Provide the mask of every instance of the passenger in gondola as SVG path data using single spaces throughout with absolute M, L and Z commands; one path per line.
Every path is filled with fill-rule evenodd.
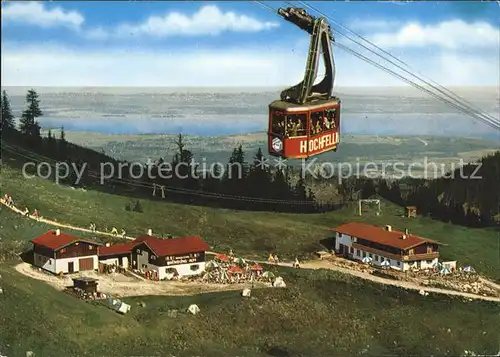
M 316 134 L 320 134 L 322 132 L 321 123 L 320 125 L 321 121 L 319 120 L 317 120 L 316 123 L 315 130 Z
M 296 134 L 298 135 L 302 135 L 303 131 L 302 122 L 302 120 L 298 119 L 296 125 Z
M 327 117 L 326 115 L 322 117 L 323 127 L 326 129 L 324 130 L 329 130 L 331 127 L 330 122 Z
M 311 118 L 309 120 L 310 135 L 315 135 L 316 131 L 315 133 L 315 127 Z
M 291 137 L 296 137 L 297 135 L 297 122 L 299 121 L 296 122 L 292 119 L 290 123 L 290 127 L 289 132 Z
M 335 124 L 335 120 L 332 116 L 330 124 L 331 129 L 337 129 L 336 122 Z

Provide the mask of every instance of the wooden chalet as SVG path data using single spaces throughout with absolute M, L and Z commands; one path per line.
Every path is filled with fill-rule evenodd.
M 137 243 L 132 250 L 132 267 L 137 270 L 154 272 L 159 280 L 163 280 L 170 275 L 189 276 L 201 274 L 205 269 L 205 254 L 209 247 L 200 236 L 194 236 L 178 238 L 162 239 L 148 234 L 138 238 Z
M 436 266 L 439 258 L 439 254 L 438 249 L 441 244 L 435 241 L 412 234 L 407 229 L 404 232 L 393 230 L 389 224 L 384 228 L 357 222 L 351 222 L 330 230 L 336 233 L 335 249 L 338 255 L 360 261 L 367 257 L 371 258 L 371 263 L 376 266 L 384 266 L 403 271 L 414 268 L 419 269 L 427 269 Z
M 33 255 L 34 265 L 55 274 L 64 273 L 75 273 L 81 271 L 98 270 L 98 261 L 97 252 L 99 244 L 94 241 L 84 239 L 61 232 L 59 229 L 49 231 L 42 235 L 32 240 L 33 246 Z

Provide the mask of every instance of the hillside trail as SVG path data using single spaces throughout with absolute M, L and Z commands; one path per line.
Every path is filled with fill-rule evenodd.
M 323 269 L 327 269 L 358 277 L 362 279 L 371 281 L 376 283 L 398 287 L 404 289 L 429 292 L 454 296 L 458 296 L 470 299 L 500 302 L 500 297 L 485 296 L 469 293 L 439 288 L 424 286 L 416 283 L 404 281 L 397 281 L 374 276 L 366 272 L 358 271 L 349 269 L 334 265 L 324 261 L 308 261 L 301 263 L 301 269 L 309 269 L 314 270 Z M 135 240 L 135 237 L 116 235 L 108 232 L 96 231 L 50 220 L 42 217 L 38 218 L 28 214 L 28 218 L 58 227 L 70 229 L 83 232 L 92 233 L 113 237 L 120 237 L 131 240 Z M 283 262 L 272 264 L 266 261 L 262 261 L 251 259 L 247 259 L 263 265 L 275 265 L 285 267 L 293 267 L 293 263 L 289 262 Z M 23 211 L 13 206 L 8 206 L 2 197 L 0 202 L 6 207 L 17 213 L 24 215 Z M 500 285 L 494 283 L 485 279 L 481 278 L 482 281 L 500 291 Z M 220 253 L 208 251 L 209 254 L 218 254 Z

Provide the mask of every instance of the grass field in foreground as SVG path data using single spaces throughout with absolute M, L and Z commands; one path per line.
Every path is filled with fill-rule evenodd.
M 472 265 L 481 273 L 500 280 L 500 273 L 498 256 L 499 242 L 499 233 L 493 229 L 472 229 L 432 220 L 426 217 L 408 218 L 401 216 L 403 209 L 388 202 L 382 202 L 382 214 L 377 216 L 368 208 L 362 217 L 357 216 L 355 205 L 338 211 L 319 214 L 292 214 L 268 212 L 251 212 L 182 205 L 168 202 L 141 200 L 144 213 L 129 212 L 124 209 L 130 198 L 94 191 L 75 190 L 40 178 L 25 179 L 19 170 L 3 166 L 0 177 L 2 195 L 6 192 L 12 196 L 19 207 L 37 208 L 42 216 L 86 228 L 93 222 L 100 229 L 106 226 L 110 229 L 114 226 L 132 236 L 146 233 L 147 229 L 151 228 L 155 234 L 192 235 L 201 235 L 215 251 L 224 251 L 231 248 L 237 253 L 245 256 L 265 258 L 271 252 L 275 252 L 282 258 L 293 259 L 296 255 L 303 256 L 323 248 L 319 241 L 333 235 L 327 230 L 350 221 L 362 221 L 382 226 L 388 224 L 399 230 L 409 229 L 411 233 L 434 239 L 447 245 L 440 248 L 442 259 L 458 260 L 460 265 Z M 26 235 L 27 240 L 34 238 Z
M 17 273 L 10 262 L 0 264 L 0 286 L 4 290 L 0 297 L 0 353 L 10 357 L 23 356 L 29 349 L 39 356 L 214 356 L 325 356 L 368 355 L 457 356 L 468 350 L 486 354 L 496 353 L 498 348 L 498 304 L 487 302 L 466 302 L 457 298 L 434 295 L 423 297 L 415 292 L 379 285 L 327 270 L 307 271 L 279 269 L 287 284 L 287 289 L 252 290 L 252 299 L 243 299 L 237 291 L 216 293 L 186 297 L 149 297 L 123 298 L 132 308 L 129 314 L 122 316 L 104 307 L 82 301 L 58 291 L 46 284 Z M 195 317 L 184 312 L 192 302 L 200 307 L 201 313 Z M 168 313 L 173 308 L 180 312 L 174 318 Z M 138 302 L 146 302 L 145 308 L 137 306 Z

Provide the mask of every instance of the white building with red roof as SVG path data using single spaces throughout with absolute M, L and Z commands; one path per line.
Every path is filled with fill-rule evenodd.
M 367 257 L 371 259 L 371 263 L 377 266 L 387 266 L 398 270 L 405 271 L 413 268 L 418 269 L 426 269 L 434 267 L 437 263 L 439 258 L 439 254 L 438 249 L 441 244 L 435 241 L 412 234 L 407 229 L 403 232 L 395 230 L 389 225 L 382 227 L 356 222 L 351 222 L 330 230 L 336 233 L 335 242 L 335 249 L 338 254 L 348 258 L 361 261 Z
M 193 236 L 177 238 L 161 238 L 153 236 L 150 229 L 147 234 L 139 237 L 132 242 L 121 244 L 117 244 L 99 248 L 98 256 L 101 263 L 118 265 L 125 268 L 130 267 L 135 270 L 146 272 L 154 272 L 159 280 L 165 279 L 169 276 L 177 275 L 180 276 L 191 276 L 201 274 L 205 269 L 205 253 L 210 249 L 205 241 L 199 236 Z
M 75 273 L 81 271 L 98 270 L 98 258 L 97 253 L 99 244 L 94 241 L 84 239 L 61 232 L 59 229 L 49 231 L 42 235 L 32 240 L 33 246 L 33 255 L 34 265 L 55 274 L 64 273 Z

